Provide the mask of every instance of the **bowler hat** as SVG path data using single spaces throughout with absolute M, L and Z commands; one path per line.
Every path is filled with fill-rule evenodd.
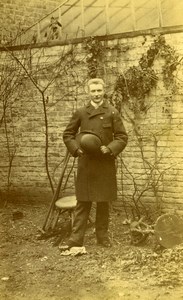
M 93 132 L 88 131 L 84 131 L 79 134 L 80 136 L 80 145 L 84 152 L 86 152 L 88 154 L 99 154 L 100 152 L 100 148 L 102 144 L 101 140 L 99 136 Z

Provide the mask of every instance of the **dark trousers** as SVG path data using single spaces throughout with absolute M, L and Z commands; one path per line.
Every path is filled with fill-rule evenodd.
M 71 235 L 69 239 L 69 242 L 74 243 L 79 246 L 82 246 L 84 242 L 84 238 L 88 220 L 92 204 L 92 202 L 78 202 L 75 211 L 75 216 Z M 108 237 L 109 215 L 109 203 L 107 202 L 97 202 L 96 205 L 96 220 L 95 224 L 96 234 L 97 240 L 100 241 Z

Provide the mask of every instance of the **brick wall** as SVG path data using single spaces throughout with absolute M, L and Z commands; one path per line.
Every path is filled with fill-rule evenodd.
M 61 0 L 47 0 L 43 1 L 39 0 L 32 0 L 28 1 L 28 0 L 23 1 L 19 0 L 0 0 L 0 39 L 5 38 L 8 40 L 12 36 L 16 35 L 20 30 L 24 30 L 38 21 L 43 17 L 48 14 L 61 4 Z
M 125 104 L 122 113 L 129 136 L 129 143 L 122 155 L 118 160 L 118 180 L 119 196 L 118 205 L 134 206 L 134 200 L 138 202 L 139 207 L 143 207 L 144 203 L 148 203 L 148 209 L 154 204 L 157 208 L 161 206 L 166 210 L 178 209 L 183 212 L 183 145 L 182 138 L 183 134 L 182 123 L 183 115 L 182 86 L 181 82 L 183 69 L 181 62 L 176 71 L 178 90 L 175 94 L 165 88 L 162 81 L 162 71 L 163 59 L 157 56 L 154 67 L 159 77 L 157 86 L 145 100 L 149 108 L 146 114 L 140 114 L 135 120 L 135 126 L 140 136 L 135 135 L 134 124 L 129 116 L 134 117 Z M 29 200 L 35 199 L 49 201 L 52 194 L 45 166 L 45 123 L 43 101 L 42 95 L 20 70 L 21 84 L 16 91 L 16 97 L 14 93 L 8 100 L 7 111 L 7 129 L 2 121 L 0 129 L 0 141 L 2 148 L 0 155 L 0 170 L 1 182 L 0 189 L 2 193 L 7 191 L 8 185 L 10 198 Z M 81 44 L 75 44 L 73 55 L 78 64 L 72 65 L 72 57 L 65 57 L 61 65 L 57 65 L 57 75 L 55 80 L 44 93 L 48 120 L 48 140 L 49 144 L 48 155 L 48 167 L 55 188 L 61 169 L 61 163 L 65 154 L 65 148 L 62 141 L 62 133 L 68 121 L 73 110 L 88 101 L 84 91 L 84 84 L 88 77 L 87 73 L 86 54 Z M 146 52 L 155 37 L 148 35 L 144 44 L 144 36 L 130 37 L 109 40 L 106 42 L 104 79 L 107 83 L 107 95 L 114 87 L 117 72 L 123 72 L 131 66 L 137 64 L 142 54 Z M 38 67 L 40 63 L 45 64 L 56 62 L 71 49 L 71 46 L 57 46 L 28 50 L 25 54 L 31 56 L 31 65 L 33 69 Z M 180 57 L 183 55 L 182 41 L 183 33 L 164 34 L 169 46 L 174 47 Z M 53 74 L 51 69 L 44 77 L 39 76 L 38 81 L 42 89 L 50 81 Z M 10 57 L 8 53 L 4 51 L 1 55 L 1 62 L 9 61 Z M 73 190 L 73 171 L 68 184 L 69 193 Z M 124 45 L 127 49 L 119 53 L 114 45 L 121 45 L 122 50 Z M 17 54 L 22 57 L 23 50 Z M 8 137 L 9 148 L 6 146 Z

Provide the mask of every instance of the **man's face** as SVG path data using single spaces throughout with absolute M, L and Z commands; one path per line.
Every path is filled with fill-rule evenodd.
M 89 92 L 90 98 L 93 102 L 97 104 L 98 103 L 100 103 L 103 98 L 104 94 L 104 88 L 102 84 L 90 84 L 89 88 Z

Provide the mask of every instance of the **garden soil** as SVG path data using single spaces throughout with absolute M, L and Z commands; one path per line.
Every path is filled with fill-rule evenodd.
M 67 217 L 61 216 L 65 220 L 58 223 L 59 229 L 55 236 L 46 236 L 40 232 L 47 213 L 48 207 L 44 205 L 26 204 L 9 204 L 0 209 L 1 224 L 0 231 L 1 236 L 0 249 L 0 300 L 7 300 L 121 300 L 133 300 L 137 299 L 148 300 L 168 300 L 172 299 L 176 300 L 183 299 L 183 245 L 179 245 L 171 249 L 163 249 L 157 245 L 152 233 L 143 244 L 137 245 L 133 245 L 131 241 L 131 237 L 128 225 L 125 225 L 125 217 L 122 212 L 118 211 L 112 212 L 110 224 L 110 234 L 113 244 L 113 248 L 103 248 L 96 244 L 94 226 L 89 223 L 85 241 L 86 254 L 73 256 L 62 256 L 59 247 L 59 242 L 63 244 L 66 240 L 68 233 L 66 229 Z M 61 224 L 64 224 L 64 230 L 61 229 Z

